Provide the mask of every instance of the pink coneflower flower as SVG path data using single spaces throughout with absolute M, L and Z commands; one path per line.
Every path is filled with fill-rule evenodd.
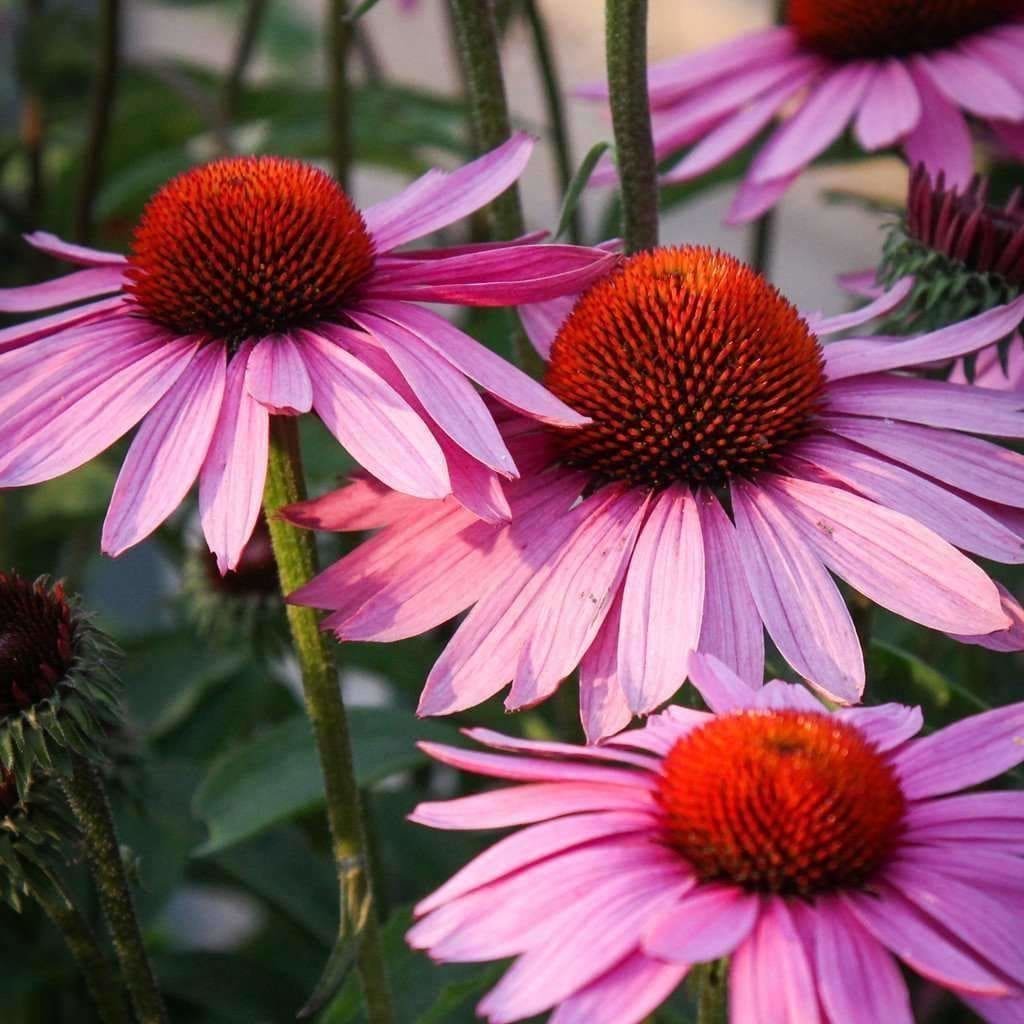
M 292 596 L 294 601 L 332 610 L 324 625 L 344 640 L 392 640 L 424 632 L 474 604 L 430 674 L 419 706 L 422 714 L 446 714 L 478 704 L 512 681 L 506 707 L 517 710 L 541 702 L 579 665 L 582 718 L 591 740 L 610 735 L 671 697 L 686 679 L 688 658 L 695 649 L 714 654 L 747 679 L 763 677 L 763 629 L 800 675 L 837 702 L 857 702 L 864 687 L 864 663 L 856 631 L 830 570 L 877 603 L 915 622 L 958 635 L 985 636 L 1010 626 L 995 583 L 957 548 L 997 561 L 1024 562 L 1024 457 L 965 432 L 1024 437 L 1024 402 L 1013 395 L 985 395 L 970 386 L 918 379 L 891 371 L 976 350 L 1003 336 L 1024 310 L 1024 300 L 930 335 L 906 341 L 847 340 L 822 348 L 818 338 L 865 321 L 902 301 L 910 281 L 858 313 L 808 321 L 761 277 L 728 255 L 689 246 L 637 254 L 585 293 L 562 324 L 550 308 L 529 316 L 542 352 L 550 358 L 545 384 L 593 422 L 577 431 L 535 425 L 511 413 L 500 424 L 523 476 L 507 488 L 513 515 L 510 524 L 480 523 L 451 501 L 427 504 L 362 481 L 289 511 L 292 521 L 314 528 L 383 530 Z
M 423 743 L 423 750 L 441 762 L 481 775 L 524 783 L 449 801 L 420 804 L 410 820 L 439 829 L 516 828 L 418 905 L 409 943 L 440 961 L 517 960 L 477 1008 L 490 1024 L 510 1024 L 553 1009 L 549 1024 L 637 1024 L 664 1002 L 694 965 L 729 956 L 729 1020 L 735 1024 L 912 1024 L 908 992 L 895 959 L 968 1000 L 992 1022 L 1019 1021 L 1024 1010 L 1024 949 L 1019 941 L 1024 905 L 1020 855 L 1024 853 L 1024 805 L 1020 791 L 956 794 L 1024 762 L 1024 704 L 983 713 L 919 740 L 920 710 L 893 704 L 828 713 L 804 688 L 776 681 L 754 691 L 713 659 L 697 656 L 693 671 L 714 715 L 675 707 L 601 748 L 526 741 L 475 728 L 466 734 L 500 754 Z
M 985 122 L 1014 155 L 1024 154 L 1024 4 L 1019 0 L 789 0 L 783 26 L 760 31 L 652 68 L 649 89 L 657 154 L 660 160 L 696 143 L 662 179 L 665 184 L 691 180 L 710 171 L 759 136 L 780 114 L 787 117 L 756 153 L 727 218 L 735 224 L 751 220 L 772 206 L 811 162 L 841 136 L 851 122 L 857 143 L 869 152 L 900 144 L 911 162 L 922 162 L 935 172 L 945 171 L 949 184 L 966 186 L 972 171 L 971 136 L 966 115 Z M 584 96 L 605 97 L 606 87 L 584 90 Z M 615 174 L 609 164 L 603 171 L 606 181 Z
M 433 169 L 395 197 L 360 212 L 331 177 L 303 163 L 271 157 L 231 158 L 181 174 L 154 196 L 141 217 L 129 256 L 82 248 L 40 232 L 27 238 L 38 249 L 86 268 L 47 283 L 0 291 L 0 311 L 31 312 L 75 304 L 70 310 L 0 330 L 0 487 L 28 485 L 58 476 L 90 460 L 142 420 L 118 479 L 103 530 L 103 550 L 114 556 L 147 536 L 175 510 L 198 476 L 202 527 L 222 570 L 233 568 L 258 516 L 266 471 L 269 416 L 315 412 L 358 462 L 392 488 L 422 497 L 455 495 L 485 518 L 508 514 L 497 479 L 517 472 L 490 414 L 470 381 L 524 413 L 566 425 L 581 419 L 531 380 L 419 302 L 501 305 L 564 294 L 597 276 L 612 258 L 601 249 L 512 243 L 397 253 L 395 249 L 451 223 L 486 204 L 517 180 L 534 142 L 519 134 L 506 144 L 449 175 Z

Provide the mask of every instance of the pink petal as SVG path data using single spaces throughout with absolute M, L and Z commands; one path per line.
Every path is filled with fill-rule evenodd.
M 803 536 L 830 569 L 875 602 L 911 620 L 936 629 L 983 633 L 1007 627 L 1008 623 L 1002 611 L 996 586 L 986 573 L 940 537 L 912 519 L 859 496 L 840 489 L 802 479 L 773 477 L 769 486 L 783 513 L 802 530 Z
M 832 579 L 792 521 L 761 488 L 736 482 L 731 489 L 739 543 L 751 590 L 760 615 L 780 652 L 793 667 L 813 685 L 838 703 L 857 703 L 864 687 L 864 666 L 860 645 L 847 608 Z
M 126 307 L 123 295 L 67 310 L 63 312 L 23 322 L 0 330 L 0 354 L 19 347 L 36 340 L 59 334 L 68 335 L 73 333 L 70 328 L 104 318 L 109 314 L 112 321 L 115 313 Z
M 660 762 L 648 755 L 619 750 L 611 746 L 583 746 L 573 743 L 524 739 L 499 733 L 485 728 L 476 727 L 461 730 L 466 736 L 483 745 L 499 750 L 519 753 L 524 752 L 549 757 L 606 763 L 619 763 L 642 768 L 649 772 L 659 772 Z
M 733 886 L 711 884 L 699 886 L 687 893 L 679 903 L 647 932 L 643 945 L 646 952 L 665 961 L 681 964 L 710 962 L 731 954 L 748 936 L 756 924 L 761 905 L 760 897 Z
M 428 502 L 392 490 L 362 471 L 356 471 L 345 486 L 320 497 L 292 505 L 282 510 L 283 517 L 294 524 L 307 528 L 328 531 L 357 531 L 374 529 L 385 526 L 425 509 Z
M 901 279 L 891 288 L 882 293 L 870 303 L 852 312 L 831 317 L 807 317 L 808 324 L 813 332 L 820 337 L 840 332 L 869 322 L 889 312 L 900 305 L 913 288 L 915 282 L 911 275 Z M 845 343 L 837 342 L 825 347 L 824 351 L 827 365 L 834 353 Z
M 821 701 L 815 698 L 804 686 L 787 683 L 778 679 L 768 680 L 760 689 L 754 692 L 752 706 L 759 709 L 784 710 L 795 710 L 820 714 L 824 712 Z
M 856 137 L 865 150 L 874 151 L 891 145 L 908 135 L 916 126 L 921 116 L 921 101 L 911 76 L 900 59 L 890 58 L 883 62 L 867 91 L 857 115 L 855 126 Z
M 629 489 L 603 502 L 575 529 L 551 564 L 529 612 L 534 624 L 519 655 L 512 688 L 505 704 L 510 711 L 533 705 L 549 696 L 561 681 L 574 670 L 595 637 L 623 580 L 647 507 L 647 495 L 638 489 Z
M 968 52 L 957 49 L 946 49 L 920 54 L 916 59 L 917 67 L 929 76 L 933 84 L 950 102 L 979 117 L 1016 121 L 1024 117 L 1024 97 L 987 61 L 977 59 Z
M 997 580 L 996 585 L 1000 594 L 1002 610 L 1012 624 L 1008 628 L 990 633 L 969 635 L 948 633 L 957 642 L 972 644 L 1002 653 L 1012 653 L 1024 651 L 1024 607 Z
M 691 681 L 711 710 L 717 714 L 721 714 L 753 706 L 756 692 L 752 685 L 739 678 L 728 666 L 715 657 L 701 652 L 694 652 L 690 659 L 689 669 Z
M 859 729 L 870 743 L 880 752 L 892 750 L 917 735 L 923 724 L 923 717 L 920 708 L 891 703 L 869 707 L 839 708 L 834 712 L 838 717 Z
M 1018 534 L 968 500 L 942 486 L 835 438 L 824 436 L 801 443 L 794 454 L 877 503 L 909 517 L 961 549 L 1006 563 L 1024 563 L 1024 542 Z
M 309 331 L 300 331 L 297 339 L 314 387 L 314 407 L 330 431 L 358 462 L 390 487 L 416 497 L 441 498 L 450 493 L 450 481 L 443 453 L 424 422 L 389 385 L 341 346 Z
M 376 251 L 382 254 L 446 226 L 481 208 L 503 192 L 517 180 L 528 162 L 534 145 L 534 139 L 523 133 L 514 133 L 508 141 L 476 160 L 448 174 L 434 169 L 393 198 L 363 210 L 363 218 L 375 244 Z
M 685 681 L 689 656 L 697 646 L 703 613 L 705 566 L 699 514 L 695 500 L 687 488 L 677 484 L 661 494 L 654 505 L 637 542 L 624 582 L 617 662 L 622 686 L 633 713 L 647 714 L 677 691 Z
M 927 737 L 915 741 L 896 755 L 893 763 L 908 799 L 918 799 L 954 792 L 998 776 L 1024 761 L 1024 704 L 1015 704 L 976 715 L 946 727 Z
M 993 998 L 970 996 L 964 993 L 959 993 L 961 1000 L 978 1016 L 989 1024 L 1024 1024 L 1024 998 Z
M 266 407 L 271 414 L 298 415 L 311 411 L 313 400 L 313 385 L 298 346 L 286 335 L 267 336 L 259 341 L 251 353 L 247 364 L 245 384 L 248 394 Z
M 701 632 L 698 649 L 717 658 L 751 686 L 760 686 L 764 672 L 764 628 L 747 581 L 746 569 L 741 558 L 733 525 L 715 496 L 704 493 L 699 499 L 705 558 L 705 591 Z
M 535 349 L 545 360 L 549 359 L 551 346 L 561 326 L 572 311 L 578 298 L 578 295 L 568 295 L 538 303 L 523 304 L 518 307 L 518 314 L 525 330 Z
M 23 236 L 26 242 L 36 249 L 64 261 L 87 266 L 122 266 L 127 262 L 126 257 L 118 253 L 99 250 L 67 242 L 48 232 L 37 231 Z
M 361 308 L 402 326 L 414 334 L 426 345 L 507 406 L 535 419 L 558 426 L 581 426 L 590 420 L 573 411 L 534 380 L 465 334 L 436 313 L 406 303 L 390 302 L 364 303 Z
M 617 653 L 621 607 L 621 587 L 593 642 L 581 659 L 579 671 L 580 712 L 581 720 L 588 743 L 597 743 L 629 726 L 632 715 L 619 679 L 617 668 Z
M 749 938 L 739 946 L 732 958 L 730 972 L 730 1024 L 817 1024 L 821 1021 L 812 968 L 789 911 L 782 899 L 773 898 L 766 901 L 755 928 Z
M 557 1007 L 551 1017 L 549 1024 L 639 1024 L 664 1002 L 684 978 L 688 969 L 685 965 L 666 965 L 634 952 L 599 978 L 575 993 Z
M 483 464 L 506 476 L 516 476 L 515 466 L 490 413 L 479 395 L 462 374 L 449 362 L 422 343 L 419 337 L 400 325 L 364 310 L 354 309 L 349 314 L 354 321 L 379 341 L 428 414 L 455 443 Z
M 202 528 L 210 549 L 216 556 L 219 570 L 223 574 L 236 567 L 254 527 L 261 507 L 268 461 L 269 415 L 265 407 L 251 397 L 245 389 L 246 366 L 252 347 L 250 342 L 245 342 L 234 355 L 228 367 L 223 400 L 213 437 L 200 473 L 199 484 L 199 503 Z
M 946 987 L 973 992 L 998 995 L 1007 993 L 1006 984 L 994 973 L 972 956 L 969 950 L 942 931 L 894 888 L 880 881 L 876 887 L 879 895 L 855 893 L 842 894 L 838 898 L 867 931 L 892 952 L 920 974 Z
M 53 308 L 119 291 L 123 283 L 123 270 L 119 267 L 96 267 L 74 272 L 65 276 L 37 284 L 10 288 L 0 288 L 0 311 L 10 313 L 30 312 Z
M 911 805 L 904 820 L 908 842 L 934 844 L 966 844 L 972 849 L 977 842 L 989 849 L 1007 849 L 1016 855 L 1024 852 L 1024 792 L 1019 791 L 976 793 Z
M 1020 872 L 1021 861 L 1018 857 L 1003 851 L 990 849 L 981 844 L 968 841 L 960 844 L 927 845 L 905 844 L 894 863 L 921 877 L 948 876 L 962 883 L 980 887 L 987 893 L 1000 895 L 1017 901 L 1024 896 L 1024 874 Z
M 853 1024 L 915 1024 L 908 992 L 899 970 L 891 957 L 839 901 L 829 900 L 818 905 L 807 917 L 813 922 L 816 966 L 821 999 L 830 1020 Z
M 944 172 L 947 188 L 962 190 L 969 184 L 973 170 L 973 157 L 970 134 L 967 124 L 958 107 L 948 101 L 935 87 L 929 75 L 916 64 L 912 62 L 909 68 L 921 102 L 921 116 L 916 126 L 904 142 L 904 150 L 911 167 L 922 162 L 936 178 L 939 172 Z
M 617 785 L 597 785 L 590 783 L 532 783 L 435 803 L 420 803 L 409 817 L 409 821 L 439 829 L 469 830 L 505 827 L 543 821 L 569 814 L 586 812 L 637 811 L 651 812 L 656 809 L 656 802 L 648 790 Z
M 726 218 L 726 223 L 731 226 L 746 224 L 758 218 L 774 205 L 799 177 L 799 171 L 766 183 L 759 183 L 751 180 L 749 173 L 736 192 Z
M 840 136 L 859 106 L 875 74 L 875 67 L 868 63 L 852 62 L 838 65 L 817 85 L 795 115 L 777 131 L 751 164 L 750 179 L 755 184 L 767 184 L 802 170 Z
M 150 534 L 179 506 L 198 475 L 209 448 L 224 393 L 226 370 L 226 348 L 218 343 L 209 343 L 203 347 L 171 388 L 146 416 L 128 452 L 115 485 L 102 533 L 102 551 L 115 557 Z

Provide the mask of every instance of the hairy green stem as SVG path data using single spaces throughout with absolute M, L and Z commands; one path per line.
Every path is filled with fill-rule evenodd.
M 647 90 L 647 0 L 606 0 L 606 50 L 608 83 L 621 194 L 624 244 L 627 253 L 655 247 L 658 242 L 658 205 L 657 174 Z
M 94 206 L 102 175 L 104 157 L 110 132 L 110 126 L 117 87 L 120 59 L 121 13 L 121 0 L 101 0 L 99 7 L 99 51 L 87 140 L 82 163 L 82 170 L 75 203 L 74 233 L 78 242 L 90 242 L 94 227 Z
M 221 94 L 218 122 L 218 145 L 223 153 L 232 152 L 231 132 L 243 90 L 245 75 L 253 54 L 264 20 L 268 4 L 267 0 L 247 0 L 242 23 L 231 62 L 226 73 Z
M 325 36 L 327 41 L 329 150 L 336 179 L 347 190 L 350 186 L 350 175 L 353 156 L 353 146 L 351 116 L 351 93 L 347 66 L 352 40 L 352 25 L 348 18 L 348 0 L 327 0 L 327 22 Z
M 551 136 L 555 154 L 560 192 L 564 196 L 572 181 L 574 166 L 560 80 L 546 25 L 536 0 L 524 0 L 524 12 L 530 28 L 542 81 Z M 581 219 L 578 205 L 569 223 L 568 234 L 571 241 L 579 243 L 581 239 Z
M 166 1024 L 168 1018 L 143 941 L 137 918 L 134 899 L 124 866 L 109 802 L 95 766 L 76 753 L 72 758 L 72 772 L 62 783 L 70 806 L 83 833 L 87 857 L 124 981 L 140 1024 Z
M 32 896 L 61 934 L 80 971 L 103 1024 L 132 1024 L 132 1017 L 111 964 L 99 946 L 91 928 L 55 877 L 49 876 L 49 886 L 34 885 L 31 890 Z
M 697 1024 L 727 1024 L 728 989 L 727 984 L 727 960 L 720 960 L 702 965 L 696 969 L 699 977 L 698 1006 Z
M 325 787 L 328 822 L 341 893 L 341 933 L 359 942 L 358 964 L 370 1024 L 392 1024 L 394 1017 L 372 888 L 367 843 L 354 767 L 346 712 L 340 692 L 336 667 L 326 638 L 319 628 L 319 615 L 312 609 L 288 604 L 287 615 L 302 678 L 306 708 L 316 740 Z M 270 451 L 264 508 L 284 596 L 308 582 L 316 573 L 316 556 L 312 533 L 292 526 L 277 514 L 282 507 L 305 498 L 305 488 L 296 418 L 276 416 L 271 419 Z

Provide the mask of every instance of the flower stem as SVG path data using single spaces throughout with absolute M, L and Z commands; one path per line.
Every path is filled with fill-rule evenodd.
M 560 191 L 563 197 L 571 184 L 574 171 L 572 153 L 557 67 L 544 20 L 536 0 L 524 0 L 524 12 L 530 27 L 543 86 L 551 135 L 555 153 Z M 570 240 L 578 244 L 581 239 L 580 215 L 578 206 L 573 212 L 568 231 Z
M 370 876 L 368 849 L 345 709 L 338 684 L 336 667 L 315 610 L 288 604 L 287 615 L 304 688 L 306 707 L 317 743 L 326 794 L 327 815 L 341 892 L 341 933 L 352 941 L 360 940 L 358 963 L 370 1024 L 390 1024 L 394 1019 Z M 294 417 L 275 416 L 271 418 L 270 452 L 264 507 L 284 596 L 308 582 L 316 572 L 316 557 L 312 534 L 292 526 L 277 515 L 280 508 L 306 497 L 297 424 Z
M 103 1024 L 132 1024 L 132 1017 L 122 995 L 117 979 L 109 961 L 100 948 L 90 927 L 59 882 L 51 874 L 48 878 L 49 885 L 33 885 L 31 891 L 33 897 L 53 924 L 61 933 L 80 971 Z
M 109 802 L 95 766 L 79 754 L 72 756 L 72 772 L 63 782 L 68 802 L 82 830 L 87 856 L 124 980 L 140 1024 L 167 1024 L 167 1015 L 142 938 L 136 914 L 134 899 L 124 866 Z
M 658 242 L 658 206 L 657 175 L 647 89 L 647 0 L 606 0 L 606 57 L 611 109 L 622 200 L 625 251 L 630 253 L 656 246 Z
M 753 269 L 770 281 L 771 277 L 772 254 L 775 230 L 775 211 L 773 207 L 759 217 L 752 226 L 750 245 L 750 264 Z
M 727 960 L 720 960 L 702 965 L 697 968 L 699 975 L 698 1007 L 697 1024 L 727 1024 Z
M 352 25 L 348 18 L 348 0 L 328 0 L 326 29 L 328 77 L 328 112 L 330 143 L 330 153 L 335 177 L 344 189 L 348 189 L 353 153 L 351 114 L 351 95 L 348 77 L 348 61 L 352 38 Z
M 232 151 L 231 130 L 237 114 L 237 109 L 242 93 L 246 72 L 262 27 L 267 7 L 267 0 L 246 0 L 242 23 L 231 62 L 225 77 L 221 94 L 217 133 L 219 149 L 226 154 Z
M 77 242 L 88 242 L 91 238 L 94 226 L 94 205 L 102 174 L 103 161 L 110 130 L 111 115 L 116 95 L 120 58 L 121 0 L 101 0 L 99 8 L 99 33 L 100 45 L 88 134 L 75 206 L 74 232 Z

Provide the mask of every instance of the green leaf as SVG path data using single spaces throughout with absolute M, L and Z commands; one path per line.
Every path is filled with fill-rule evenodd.
M 195 852 L 199 857 L 219 852 L 270 827 L 321 806 L 324 800 L 320 770 L 311 729 L 305 716 L 296 715 L 217 758 L 193 798 L 193 813 L 209 827 L 209 839 Z M 424 762 L 425 757 L 414 744 L 423 737 L 449 742 L 457 736 L 453 727 L 440 723 L 423 723 L 408 713 L 378 708 L 355 708 L 349 710 L 349 725 L 353 741 L 357 780 L 363 787 Z
M 571 181 L 564 197 L 557 227 L 554 233 L 554 239 L 561 237 L 568 231 L 582 194 L 599 160 L 611 147 L 607 141 L 601 141 L 593 146 L 584 158 Z
M 873 685 L 889 687 L 895 684 L 904 692 L 908 689 L 915 691 L 927 702 L 941 709 L 956 701 L 968 706 L 970 711 L 988 710 L 992 707 L 956 680 L 943 674 L 916 655 L 900 647 L 878 639 L 873 639 L 870 646 L 871 677 Z

